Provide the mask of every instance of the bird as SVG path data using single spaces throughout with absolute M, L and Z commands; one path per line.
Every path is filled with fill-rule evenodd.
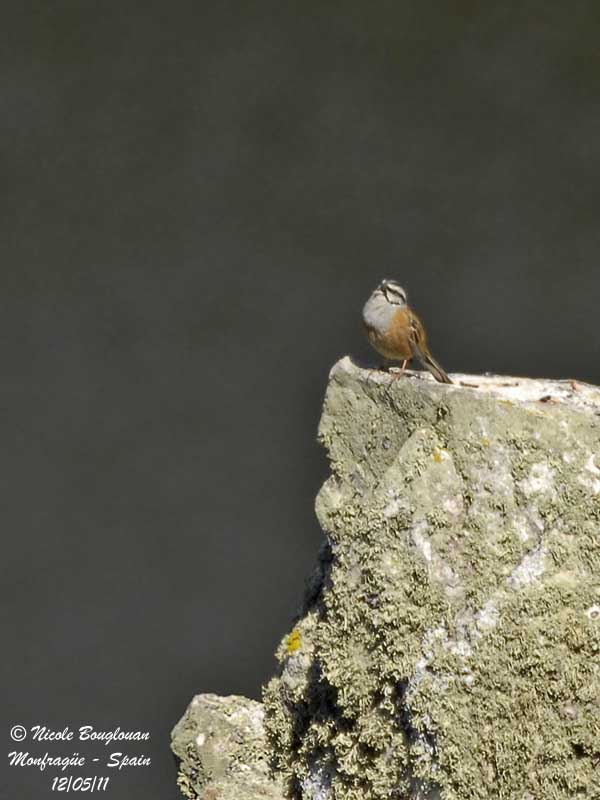
M 450 377 L 432 355 L 429 348 L 425 328 L 419 317 L 408 304 L 406 291 L 394 280 L 383 280 L 372 293 L 363 308 L 362 319 L 370 343 L 375 350 L 389 360 L 403 362 L 398 378 L 403 373 L 408 362 L 415 358 L 432 374 L 437 382 L 452 384 Z

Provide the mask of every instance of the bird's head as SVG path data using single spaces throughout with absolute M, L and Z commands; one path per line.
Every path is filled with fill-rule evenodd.
M 394 280 L 383 280 L 374 292 L 381 293 L 390 304 L 398 306 L 405 306 L 407 303 L 407 295 L 405 290 Z

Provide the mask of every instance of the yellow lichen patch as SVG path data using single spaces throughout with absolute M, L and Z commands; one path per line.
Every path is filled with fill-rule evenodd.
M 437 448 L 434 448 L 433 456 L 434 460 L 436 463 L 440 463 L 443 461 L 443 457 L 442 450 L 436 447 Z
M 489 447 L 490 445 L 490 439 L 484 436 L 481 441 L 481 442 L 485 447 Z
M 287 650 L 290 655 L 295 653 L 301 648 L 302 644 L 302 639 L 300 631 L 298 629 L 294 629 L 287 637 Z

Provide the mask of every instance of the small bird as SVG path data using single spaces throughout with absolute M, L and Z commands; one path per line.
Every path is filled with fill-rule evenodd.
M 373 292 L 363 309 L 362 318 L 370 342 L 374 349 L 390 361 L 402 361 L 401 375 L 410 359 L 417 358 L 425 368 L 429 370 L 437 381 L 443 383 L 452 383 L 451 379 L 430 352 L 424 327 L 420 319 L 407 303 L 406 291 L 394 280 L 383 280 Z

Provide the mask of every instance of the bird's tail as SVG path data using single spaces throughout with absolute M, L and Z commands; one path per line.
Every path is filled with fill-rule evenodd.
M 437 361 L 429 354 L 423 354 L 422 358 L 420 359 L 423 365 L 429 370 L 436 380 L 441 383 L 452 384 L 453 382 L 445 371 Z

